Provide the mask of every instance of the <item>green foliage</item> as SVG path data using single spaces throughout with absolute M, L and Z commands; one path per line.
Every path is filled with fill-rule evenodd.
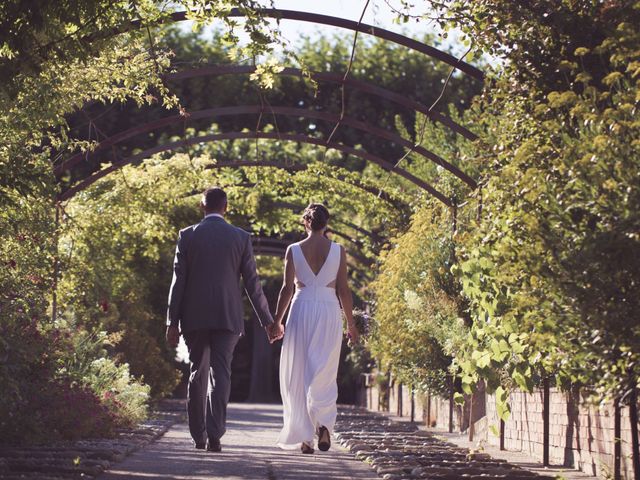
M 104 406 L 109 410 L 113 424 L 118 427 L 132 426 L 146 418 L 150 391 L 150 387 L 131 377 L 128 364 L 116 364 L 108 355 L 108 350 L 116 346 L 121 340 L 121 335 L 115 334 L 108 335 L 103 330 L 91 334 L 75 325 L 70 338 L 70 348 L 62 354 L 56 376 L 68 380 L 71 384 L 89 388 L 101 401 Z
M 500 58 L 486 89 L 464 119 L 475 124 L 481 139 L 474 145 L 475 151 L 460 148 L 466 169 L 481 178 L 482 213 L 476 222 L 472 213 L 479 204 L 466 202 L 458 213 L 470 219 L 466 230 L 454 238 L 457 260 L 450 268 L 460 283 L 472 326 L 467 333 L 460 332 L 452 367 L 460 378 L 463 392 L 470 393 L 480 379 L 496 394 L 499 415 L 505 419 L 509 415 L 508 392 L 515 387 L 529 392 L 543 377 L 554 377 L 561 386 L 579 385 L 594 393 L 601 402 L 637 388 L 640 345 L 640 324 L 637 320 L 640 274 L 640 198 L 637 106 L 640 99 L 638 78 L 639 18 L 639 2 L 598 3 L 542 0 L 528 3 L 491 0 L 470 3 L 452 0 L 428 3 L 431 9 L 423 18 L 435 19 L 445 31 L 457 25 L 478 50 Z M 378 283 L 390 268 L 405 272 L 393 264 L 407 247 L 399 243 L 395 255 L 385 258 Z M 447 231 L 445 226 L 425 239 L 415 238 L 419 250 Z M 410 19 L 411 4 L 402 1 L 401 17 Z M 400 304 L 401 295 L 383 291 L 393 305 Z M 431 263 L 420 256 L 410 268 L 420 269 Z M 391 344 L 382 348 L 389 359 L 399 351 Z M 424 361 L 423 353 L 414 352 L 409 362 Z M 442 149 L 455 144 L 441 136 Z M 379 294 L 379 304 L 388 300 Z M 398 319 L 407 315 L 398 309 Z M 400 275 L 394 284 L 402 286 Z
M 22 335 L 18 337 L 4 324 L 4 330 L 14 335 L 8 339 L 17 343 L 9 343 L 2 364 L 2 395 L 0 428 L 2 445 L 47 442 L 60 439 L 74 439 L 89 436 L 108 436 L 113 434 L 117 426 L 125 423 L 121 412 L 110 409 L 108 403 L 88 385 L 76 382 L 62 366 L 73 351 L 73 332 L 66 328 L 60 328 L 49 325 L 40 327 L 35 320 L 21 328 Z
M 501 16 L 515 51 L 505 54 L 512 62 L 480 100 L 477 120 L 484 129 L 483 140 L 494 147 L 482 151 L 478 158 L 487 165 L 482 193 L 484 204 L 482 219 L 460 243 L 461 265 L 456 269 L 469 302 L 474 323 L 459 363 L 463 383 L 470 389 L 480 377 L 498 394 L 502 416 L 508 415 L 506 388 L 529 390 L 544 376 L 554 376 L 561 385 L 583 385 L 603 401 L 637 387 L 640 332 L 637 321 L 640 245 L 638 137 L 640 132 L 635 112 L 640 92 L 634 66 L 638 62 L 639 35 L 631 25 L 638 15 L 640 4 L 604 6 L 555 2 L 563 6 L 552 14 L 554 25 L 545 22 L 518 38 L 527 22 L 512 22 L 513 16 Z M 490 8 L 498 16 L 506 9 L 523 13 L 521 5 L 487 1 L 481 8 Z M 517 63 L 536 54 L 526 69 Z M 536 2 L 533 10 L 550 2 Z
M 95 102 L 111 104 L 130 102 L 138 106 L 156 104 L 169 108 L 177 105 L 176 97 L 167 89 L 161 76 L 169 65 L 169 52 L 154 47 L 155 28 L 132 31 L 120 36 L 111 36 L 112 32 L 136 19 L 151 25 L 168 11 L 165 2 L 121 2 L 82 0 L 55 2 L 28 2 L 17 0 L 2 3 L 0 7 L 0 127 L 0 223 L 0 381 L 1 437 L 4 442 L 38 441 L 44 431 L 49 439 L 108 434 L 119 422 L 96 394 L 87 387 L 58 377 L 57 369 L 65 360 L 65 348 L 57 346 L 64 334 L 48 321 L 54 310 L 51 293 L 55 286 L 53 275 L 58 258 L 55 198 L 56 189 L 52 166 L 71 151 L 91 148 L 91 141 L 76 141 L 69 135 L 68 116 L 84 104 Z M 129 378 L 124 364 L 107 362 L 93 367 L 96 377 L 113 374 L 113 386 L 127 403 L 146 389 Z M 159 347 L 144 336 L 124 338 L 120 346 L 152 360 L 159 357 Z M 247 12 L 250 16 L 245 28 L 254 33 L 251 52 L 256 55 L 267 50 L 267 37 L 257 34 L 267 26 L 257 15 Z M 175 377 L 165 361 L 156 368 L 159 391 L 167 392 Z M 134 319 L 149 314 L 139 312 L 134 298 L 123 298 L 119 307 Z M 211 9 L 217 2 L 196 2 L 200 10 L 193 13 L 200 21 L 220 13 Z M 124 416 L 135 422 L 143 413 L 144 401 L 131 402 L 132 410 Z M 93 313 L 87 308 L 81 313 L 89 313 L 85 326 L 90 326 Z M 255 3 L 239 1 L 236 6 L 251 7 Z M 83 297 L 83 284 L 73 295 Z M 69 410 L 70 399 L 79 404 Z
M 109 358 L 104 357 L 93 360 L 89 373 L 82 379 L 92 391 L 96 393 L 115 418 L 115 425 L 132 427 L 146 418 L 150 387 L 134 380 L 130 375 L 128 364 L 117 364 Z
M 450 212 L 434 201 L 422 207 L 413 217 L 410 228 L 393 242 L 393 248 L 384 253 L 380 270 L 371 288 L 376 300 L 375 307 L 373 337 L 368 344 L 380 364 L 387 366 L 405 383 L 423 391 L 427 389 L 434 393 L 443 393 L 448 389 L 447 384 L 451 360 L 459 350 L 467 328 L 464 318 L 464 305 L 460 296 L 460 288 L 449 270 L 454 257 Z

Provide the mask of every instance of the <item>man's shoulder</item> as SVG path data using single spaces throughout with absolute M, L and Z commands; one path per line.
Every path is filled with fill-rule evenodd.
M 241 239 L 245 239 L 251 236 L 251 234 L 243 229 L 234 225 L 230 223 L 225 220 L 220 220 L 218 221 L 212 221 L 206 222 L 206 226 L 207 225 L 212 228 L 219 229 L 218 231 L 222 231 L 229 235 L 234 236 Z M 203 221 L 201 224 L 205 224 Z
M 237 233 L 239 241 L 241 242 L 241 244 L 245 245 L 251 242 L 251 233 L 239 227 L 233 226 Z
M 199 224 L 196 224 L 183 228 L 179 230 L 179 236 L 183 238 L 186 236 L 190 235 L 195 229 L 198 225 Z
M 191 236 L 197 231 L 204 228 L 204 230 L 212 229 L 216 230 L 224 235 L 229 235 L 245 241 L 251 236 L 251 233 L 226 221 L 204 221 L 204 220 L 196 224 L 191 225 L 180 230 L 180 236 L 183 238 Z
M 227 228 L 231 231 L 235 233 L 240 237 L 246 239 L 246 238 L 251 236 L 251 233 L 247 231 L 240 227 L 239 227 L 227 222 L 225 222 Z

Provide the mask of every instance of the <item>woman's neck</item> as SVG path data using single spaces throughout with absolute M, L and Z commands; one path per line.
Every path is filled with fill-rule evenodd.
M 312 231 L 314 230 L 310 230 L 306 233 L 308 234 L 308 238 L 317 238 L 324 237 L 324 230 L 320 230 Z

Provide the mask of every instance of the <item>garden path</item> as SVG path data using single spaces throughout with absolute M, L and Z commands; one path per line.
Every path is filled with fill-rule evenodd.
M 152 444 L 138 451 L 100 476 L 99 480 L 146 480 L 157 479 L 194 480 L 217 479 L 233 480 L 238 479 L 266 480 L 360 479 L 367 480 L 379 478 L 370 466 L 355 459 L 353 455 L 335 442 L 329 452 L 316 451 L 314 455 L 304 455 L 297 451 L 282 451 L 274 445 L 281 423 L 282 405 L 256 404 L 229 404 L 227 433 L 222 440 L 222 452 L 214 453 L 197 450 L 192 445 L 187 426 L 184 422 L 175 424 L 165 435 Z

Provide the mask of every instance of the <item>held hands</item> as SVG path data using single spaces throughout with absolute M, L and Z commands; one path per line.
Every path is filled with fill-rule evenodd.
M 266 332 L 270 343 L 274 343 L 274 342 L 283 338 L 284 334 L 284 326 L 279 322 L 274 322 L 269 325 L 265 327 Z
M 166 342 L 170 348 L 175 348 L 178 346 L 180 333 L 177 326 L 167 326 L 166 333 Z

